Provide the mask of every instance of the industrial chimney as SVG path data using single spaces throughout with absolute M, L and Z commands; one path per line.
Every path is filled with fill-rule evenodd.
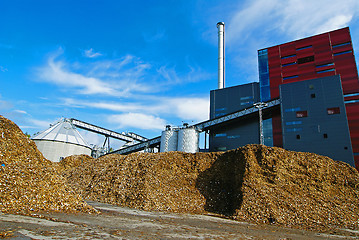
M 218 89 L 221 89 L 225 87 L 225 61 L 224 57 L 225 57 L 224 37 L 224 22 L 219 22 L 217 23 L 218 33 Z

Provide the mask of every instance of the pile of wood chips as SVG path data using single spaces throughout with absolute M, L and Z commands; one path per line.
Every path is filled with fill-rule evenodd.
M 12 121 L 0 116 L 0 212 L 4 213 L 31 214 L 35 212 L 44 211 L 84 212 L 89 213 L 94 213 L 97 211 L 85 203 L 82 198 L 69 187 L 63 177 L 59 175 L 56 166 L 51 162 L 43 157 L 43 155 L 38 150 L 34 142 L 27 137 Z
M 86 199 L 92 200 L 145 210 L 209 214 L 219 214 L 237 220 L 268 224 L 276 224 L 295 228 L 324 230 L 332 228 L 342 228 L 359 229 L 359 174 L 354 168 L 345 163 L 334 161 L 330 158 L 310 153 L 302 153 L 284 150 L 280 148 L 257 145 L 248 145 L 239 149 L 218 153 L 198 153 L 194 154 L 178 152 L 158 153 L 135 153 L 125 156 L 112 154 L 96 159 L 83 155 L 69 157 L 60 162 L 62 174 L 74 188 L 79 193 Z

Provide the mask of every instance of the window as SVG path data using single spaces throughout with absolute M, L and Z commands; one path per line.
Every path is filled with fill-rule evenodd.
M 335 64 L 333 63 L 326 63 L 328 64 L 317 65 L 316 68 L 320 68 L 325 67 L 332 66 Z
M 336 70 L 335 69 L 327 69 L 325 70 L 317 71 L 317 73 L 332 72 Z
M 228 135 L 225 133 L 218 133 L 217 135 L 216 133 L 214 137 L 224 137 Z
M 299 76 L 297 75 L 292 75 L 294 76 L 284 77 L 283 76 L 283 80 L 291 79 L 296 78 Z
M 227 136 L 228 139 L 231 139 L 240 138 L 240 135 L 234 135 L 230 136 Z
M 297 111 L 296 113 L 296 117 L 299 118 L 303 118 L 308 116 L 308 115 L 307 111 Z
M 350 42 L 346 42 L 346 43 L 337 44 L 332 46 L 332 48 L 335 48 L 343 46 L 350 45 Z
M 285 131 L 290 132 L 299 132 L 303 130 L 304 129 L 300 127 L 298 128 L 289 128 Z
M 332 54 L 335 56 L 341 55 L 345 54 L 350 53 L 353 51 L 350 50 L 346 51 Z
M 281 57 L 281 59 L 285 59 L 297 56 L 294 54 L 293 55 L 289 55 L 287 56 Z
M 328 138 L 328 136 L 325 132 L 323 135 L 324 138 Z
M 316 97 L 315 93 L 313 93 L 309 96 L 311 96 L 311 98 L 316 98 Z
M 292 63 L 283 64 L 282 67 L 293 65 L 297 64 L 295 63 L 297 62 L 290 62 Z
M 312 47 L 312 45 L 308 45 L 310 46 L 307 46 L 295 49 L 297 50 L 297 51 L 310 48 Z
M 299 58 L 297 61 L 298 64 L 302 64 L 310 62 L 313 62 L 314 60 L 314 56 L 309 56 L 307 57 Z
M 291 108 L 283 110 L 286 112 L 294 112 L 302 110 L 299 108 L 301 107 L 295 107 L 297 108 Z
M 294 125 L 302 124 L 302 121 L 292 121 L 290 122 L 286 122 L 286 124 L 287 126 Z
M 335 107 L 331 108 L 327 108 L 327 111 L 328 115 L 339 114 L 340 114 L 340 108 L 338 107 Z
M 344 147 L 345 150 L 348 150 L 348 147 Z
M 300 135 L 296 135 L 296 139 L 300 139 L 301 138 Z

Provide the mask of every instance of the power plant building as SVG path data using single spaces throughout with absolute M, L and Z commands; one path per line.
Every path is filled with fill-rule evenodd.
M 249 106 L 256 102 L 266 102 L 280 98 L 281 102 L 279 107 L 263 113 L 263 132 L 265 145 L 282 147 L 289 150 L 312 152 L 328 156 L 334 159 L 346 162 L 359 169 L 359 88 L 358 74 L 349 29 L 348 27 L 337 30 L 271 47 L 258 50 L 259 80 L 259 85 L 252 84 L 253 90 L 242 91 L 248 84 L 237 86 L 230 88 L 218 89 L 211 92 L 211 108 L 210 118 L 214 119 L 220 115 L 222 111 L 226 114 Z M 259 124 L 258 113 L 235 123 L 211 129 L 210 134 L 210 150 L 226 150 L 236 148 L 249 143 L 259 143 Z M 246 98 L 252 98 L 253 102 L 249 101 L 247 106 L 241 102 Z M 248 132 L 252 132 L 256 139 L 247 138 Z M 259 91 L 260 98 L 256 97 L 255 91 Z M 227 137 L 226 141 L 220 138 Z

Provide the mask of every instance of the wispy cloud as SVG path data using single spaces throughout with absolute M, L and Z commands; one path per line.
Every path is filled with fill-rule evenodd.
M 166 125 L 166 120 L 162 119 L 159 117 L 147 114 L 139 113 L 126 113 L 124 114 L 110 115 L 108 118 L 108 122 L 118 125 L 118 128 L 132 127 L 140 129 L 162 130 L 163 130 L 165 125 Z
M 95 102 L 69 98 L 63 99 L 63 104 L 67 106 L 83 108 L 92 108 L 125 114 L 135 114 L 133 116 L 137 114 L 153 115 L 154 112 L 159 115 L 163 119 L 169 119 L 174 117 L 184 121 L 190 121 L 197 122 L 207 120 L 209 116 L 209 98 L 189 97 L 176 97 L 178 98 L 149 96 L 147 98 L 143 98 L 134 102 Z M 168 120 L 167 123 L 171 123 Z
M 233 14 L 228 23 L 227 39 L 230 45 L 236 42 L 245 42 L 248 38 L 260 35 L 264 38 L 269 31 L 275 31 L 286 34 L 292 38 L 298 38 L 333 30 L 346 26 L 356 17 L 359 10 L 359 2 L 356 0 L 344 0 L 340 1 L 334 0 L 289 0 L 284 2 L 279 0 L 257 0 L 253 1 L 247 1 L 242 5 L 238 6 L 238 11 Z
M 0 66 L 0 71 L 3 72 L 7 72 L 8 70 L 8 69 L 2 66 Z
M 71 64 L 60 58 L 62 54 L 61 50 L 49 57 L 45 66 L 37 68 L 37 75 L 41 81 L 48 82 L 60 86 L 64 89 L 76 89 L 78 94 L 103 95 L 122 97 L 128 97 L 134 92 L 144 92 L 148 91 L 152 88 L 148 85 L 140 83 L 140 81 L 148 65 L 139 61 L 135 61 L 135 57 L 127 56 L 122 59 L 117 59 L 113 61 L 98 61 L 88 64 L 75 63 Z
M 85 50 L 83 51 L 83 55 L 86 57 L 91 58 L 95 58 L 103 55 L 102 53 L 98 52 L 94 52 L 93 48 L 89 48 L 91 49 Z

